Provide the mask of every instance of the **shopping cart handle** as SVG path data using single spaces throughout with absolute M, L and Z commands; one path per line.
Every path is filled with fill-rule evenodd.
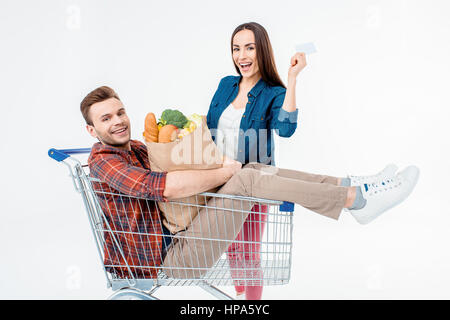
M 294 203 L 286 201 L 284 201 L 280 206 L 280 211 L 285 212 L 293 212 L 294 210 Z
M 91 148 L 68 149 L 61 149 L 59 150 L 52 148 L 48 150 L 48 155 L 52 158 L 59 162 L 64 160 L 69 157 L 70 157 L 71 154 L 74 154 L 91 153 Z

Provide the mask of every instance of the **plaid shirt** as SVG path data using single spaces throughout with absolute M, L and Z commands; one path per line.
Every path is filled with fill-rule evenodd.
M 168 201 L 163 196 L 167 172 L 155 172 L 150 170 L 146 145 L 138 141 L 131 140 L 131 151 L 122 150 L 111 146 L 107 146 L 97 143 L 93 146 L 88 161 L 91 176 L 100 179 L 103 183 L 93 182 L 93 187 L 102 210 L 106 217 L 104 224 L 104 263 L 106 270 L 121 278 L 131 278 L 124 260 L 130 265 L 134 278 L 151 278 L 156 276 L 158 267 L 161 263 L 162 230 L 160 216 L 156 208 L 156 201 Z M 108 224 L 112 231 L 108 231 Z M 117 239 L 117 246 L 113 236 Z

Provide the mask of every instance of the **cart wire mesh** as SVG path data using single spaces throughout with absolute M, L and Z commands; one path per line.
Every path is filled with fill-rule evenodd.
M 174 200 L 159 205 L 151 199 L 123 194 L 98 179 L 89 176 L 88 166 L 78 163 L 73 167 L 69 166 L 75 186 L 82 196 L 109 286 L 115 287 L 134 286 L 139 282 L 149 281 L 149 288 L 153 286 L 191 286 L 207 284 L 212 285 L 259 286 L 288 284 L 290 277 L 292 250 L 292 212 L 281 210 L 282 201 L 206 192 L 190 197 L 190 201 Z M 148 213 L 153 211 L 167 217 L 174 212 L 188 212 L 190 220 L 186 228 L 176 233 L 165 234 L 171 241 L 167 248 L 160 246 L 161 241 L 162 219 L 157 222 L 153 221 Z M 241 218 L 236 221 L 245 220 L 245 224 L 231 225 L 231 229 L 239 230 L 238 235 L 234 234 L 232 240 L 218 237 L 227 225 L 217 220 L 225 214 Z M 194 249 L 183 255 L 175 265 L 163 263 L 166 255 L 182 243 L 195 243 Z M 196 217 L 200 214 L 215 222 L 193 235 L 188 232 Z M 214 257 L 202 257 L 198 252 L 214 252 Z M 203 259 L 213 261 L 211 265 L 203 263 Z M 214 247 L 213 251 L 203 250 L 209 246 Z M 224 205 L 227 200 L 233 205 Z

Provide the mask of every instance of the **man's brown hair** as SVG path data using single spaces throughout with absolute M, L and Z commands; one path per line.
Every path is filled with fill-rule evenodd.
M 85 120 L 88 125 L 92 125 L 92 121 L 89 117 L 89 110 L 92 105 L 96 103 L 104 101 L 108 99 L 113 98 L 120 99 L 116 92 L 112 88 L 105 86 L 101 86 L 90 92 L 82 101 L 80 105 L 80 109 L 83 116 Z

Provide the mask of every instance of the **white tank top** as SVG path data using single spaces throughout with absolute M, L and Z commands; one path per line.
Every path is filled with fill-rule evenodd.
M 223 112 L 219 119 L 218 126 L 217 135 L 216 139 L 218 148 L 222 151 L 223 154 L 235 160 L 237 159 L 238 141 L 241 120 L 246 108 L 236 109 L 231 103 Z

